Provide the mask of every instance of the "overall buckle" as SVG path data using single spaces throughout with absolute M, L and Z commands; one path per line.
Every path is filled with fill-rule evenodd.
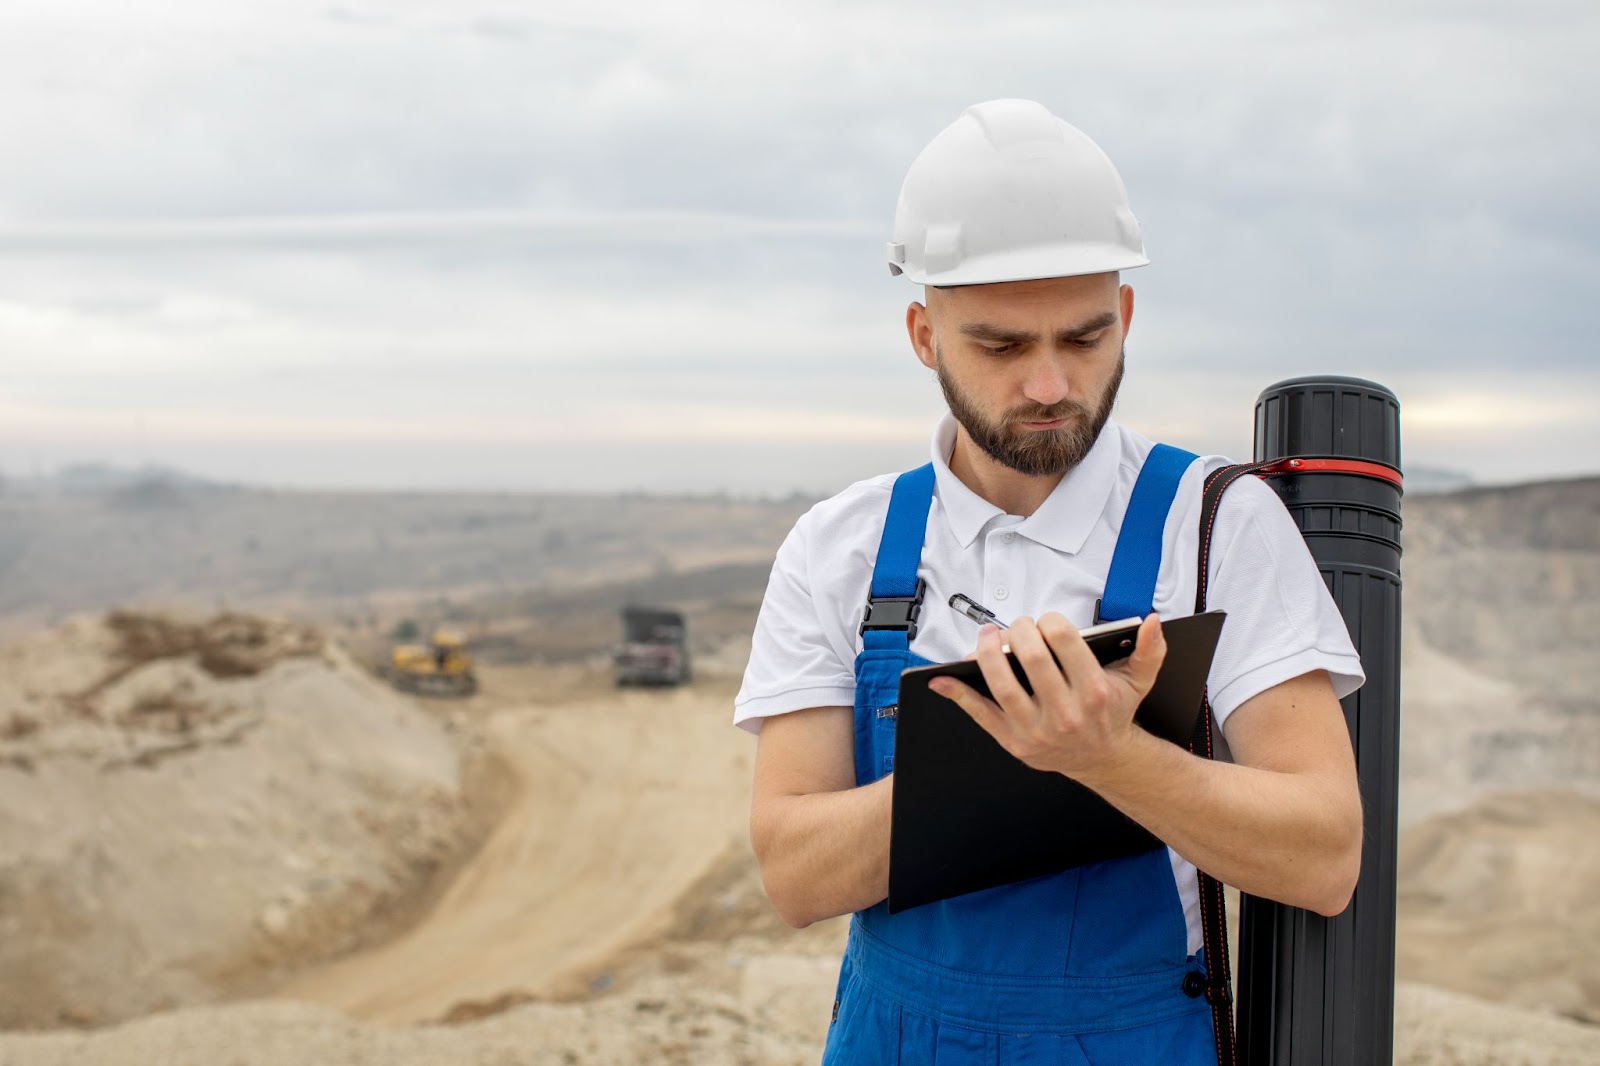
M 869 631 L 905 631 L 908 641 L 915 638 L 918 630 L 918 618 L 926 590 L 925 580 L 918 578 L 914 595 L 907 597 L 869 597 L 865 614 L 860 629 L 862 635 Z

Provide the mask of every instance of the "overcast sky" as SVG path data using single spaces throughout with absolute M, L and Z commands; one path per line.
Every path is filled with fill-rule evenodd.
M 903 339 L 903 305 L 921 291 L 889 275 L 881 259 L 901 178 L 920 147 L 971 103 L 1007 95 L 1036 98 L 1095 138 L 1120 167 L 1153 264 L 1124 276 L 1139 294 L 1119 419 L 1152 436 L 1200 450 L 1249 455 L 1252 400 L 1276 379 L 1318 371 L 1372 377 L 1403 401 L 1406 461 L 1500 482 L 1600 470 L 1600 205 L 1600 5 L 1575 2 L 1023 3 L 994 14 L 973 3 L 712 3 L 230 2 L 6 0 L 0 33 L 0 473 L 25 474 L 81 460 L 166 463 L 219 478 L 309 486 L 834 491 L 853 479 L 922 462 L 939 392 Z

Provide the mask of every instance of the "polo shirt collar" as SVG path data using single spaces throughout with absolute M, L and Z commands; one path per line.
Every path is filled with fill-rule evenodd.
M 1009 529 L 1062 553 L 1075 554 L 1083 547 L 1105 508 L 1118 473 L 1121 433 L 1110 419 L 1084 459 L 1067 473 L 1035 513 Z M 956 421 L 948 412 L 939 421 L 933 435 L 931 450 L 941 508 L 953 535 L 963 548 L 968 548 L 991 521 L 1005 513 L 1000 508 L 977 495 L 951 472 L 949 464 L 956 438 Z

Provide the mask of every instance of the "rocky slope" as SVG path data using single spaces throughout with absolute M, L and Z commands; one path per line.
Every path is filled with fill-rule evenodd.
M 437 721 L 361 673 L 313 630 L 237 615 L 198 621 L 115 612 L 106 618 L 82 618 L 0 651 L 0 1016 L 6 1028 L 106 1023 L 175 1004 L 209 1000 L 257 986 L 266 976 L 377 935 L 434 871 L 473 840 L 456 745 Z

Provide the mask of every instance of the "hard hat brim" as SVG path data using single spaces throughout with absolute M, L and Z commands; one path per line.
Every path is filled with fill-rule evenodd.
M 903 274 L 910 282 L 938 287 L 990 284 L 1018 281 L 1109 273 L 1148 265 L 1149 259 L 1141 253 L 1115 243 L 1091 244 L 1077 242 L 1069 244 L 1048 244 L 964 258 L 955 268 L 940 272 L 923 271 L 918 264 L 888 263 L 892 274 Z

